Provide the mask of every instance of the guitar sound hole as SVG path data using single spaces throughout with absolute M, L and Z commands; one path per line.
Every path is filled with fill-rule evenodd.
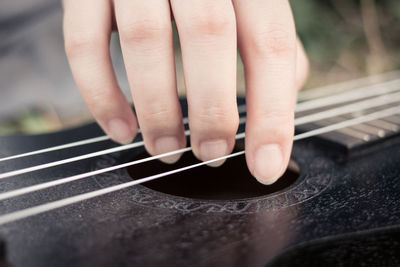
M 251 174 L 248 169 L 245 160 L 245 155 L 227 160 L 222 166 L 216 168 L 204 166 L 181 172 L 142 184 L 153 190 L 168 194 L 177 196 L 197 199 L 216 200 L 226 200 L 251 198 L 265 196 L 283 190 L 293 184 L 299 176 L 299 168 L 292 160 L 289 167 L 281 178 L 275 184 L 267 186 L 260 184 Z M 180 168 L 201 162 L 196 159 L 192 153 L 185 153 L 177 163 L 170 165 L 157 160 L 133 166 L 128 168 L 128 172 L 133 179 L 138 179 L 152 175 Z M 135 159 L 147 157 L 147 153 L 144 153 Z

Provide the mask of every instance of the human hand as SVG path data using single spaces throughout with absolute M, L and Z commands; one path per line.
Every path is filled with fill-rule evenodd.
M 177 26 L 180 38 L 189 111 L 190 138 L 194 154 L 201 160 L 205 161 L 229 154 L 233 150 L 238 123 L 238 114 L 236 102 L 236 56 L 238 47 L 245 66 L 247 114 L 246 133 L 246 160 L 251 173 L 263 184 L 272 184 L 283 174 L 289 160 L 294 130 L 294 110 L 297 92 L 303 85 L 308 71 L 308 63 L 301 44 L 296 37 L 295 27 L 289 2 L 285 0 L 134 0 L 64 0 L 64 32 L 66 52 L 75 81 L 89 109 L 99 124 L 112 139 L 121 143 L 129 143 L 137 133 L 138 123 L 116 80 L 109 53 L 110 35 L 115 25 L 119 32 L 124 60 L 135 108 L 147 151 L 153 155 L 172 151 L 186 146 L 182 117 L 177 94 L 171 20 L 172 13 Z M 172 156 L 163 160 L 171 163 L 177 160 L 179 156 Z

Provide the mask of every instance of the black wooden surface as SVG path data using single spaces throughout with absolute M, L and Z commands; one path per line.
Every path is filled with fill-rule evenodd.
M 249 266 L 314 266 L 324 264 L 342 266 L 395 266 L 400 264 L 400 146 L 397 138 L 378 144 L 369 152 L 352 158 L 340 157 L 333 148 L 311 138 L 295 143 L 292 158 L 300 167 L 300 176 L 294 183 L 273 193 L 246 199 L 212 200 L 176 196 L 150 189 L 144 184 L 36 216 L 0 226 L 0 236 L 7 246 L 7 260 L 15 266 Z M 123 169 L 51 189 L 0 202 L 0 214 L 132 180 L 127 170 Z M 1 192 L 126 162 L 144 153 L 143 148 L 113 154 L 2 180 L 0 186 Z M 47 135 L 1 137 L 0 142 L 0 155 L 4 156 L 100 135 L 101 132 L 95 124 L 84 127 Z M 107 148 L 116 145 L 107 141 L 101 143 L 0 163 L 0 171 L 3 172 Z M 225 174 L 233 179 L 238 172 L 227 169 Z M 216 173 L 215 169 L 210 168 L 204 172 L 211 177 Z M 238 163 L 238 168 L 245 168 L 244 158 Z M 194 171 L 188 171 L 182 177 L 192 177 Z M 208 194 L 202 188 L 197 194 Z M 164 177 L 165 184 L 172 177 Z

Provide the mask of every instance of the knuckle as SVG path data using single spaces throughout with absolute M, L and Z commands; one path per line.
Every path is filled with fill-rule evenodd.
M 263 111 L 259 111 L 256 115 L 256 120 L 254 125 L 257 125 L 259 131 L 262 131 L 263 136 L 269 139 L 272 139 L 276 141 L 281 143 L 285 143 L 290 142 L 293 137 L 294 129 L 294 114 L 285 110 L 265 110 Z
M 87 96 L 85 100 L 94 117 L 100 118 L 109 116 L 107 115 L 109 114 L 113 114 L 117 110 L 121 108 L 118 102 L 119 101 L 109 101 L 115 98 L 114 97 L 114 96 L 110 94 L 103 92 L 92 92 L 89 98 Z
M 169 26 L 158 20 L 152 19 L 154 20 L 148 20 L 134 21 L 126 23 L 122 23 L 118 28 L 119 32 L 121 36 L 121 40 L 127 43 L 137 44 L 144 43 L 154 41 L 158 42 L 160 40 L 169 36 L 170 32 Z
M 65 38 L 65 50 L 68 57 L 73 57 L 77 55 L 78 56 L 89 52 L 92 51 L 97 48 L 102 41 L 95 37 L 90 34 L 80 33 L 74 33 L 74 34 L 70 36 Z
M 289 109 L 265 109 L 261 110 L 258 110 L 255 115 L 255 116 L 260 123 L 278 125 L 293 123 L 294 119 L 294 114 L 293 112 L 289 112 Z
M 195 130 L 200 131 L 204 131 L 222 134 L 223 135 L 232 135 L 236 133 L 239 123 L 238 116 L 237 112 L 232 112 L 232 108 L 228 106 L 218 105 L 220 106 L 211 106 L 205 107 L 199 110 L 195 115 Z
M 182 123 L 182 119 L 180 115 L 181 114 L 179 110 L 165 105 L 150 105 L 145 108 L 147 109 L 138 112 L 139 121 L 142 121 L 144 124 L 144 128 L 146 128 L 146 132 L 151 132 L 155 133 L 160 134 L 160 131 L 165 131 L 169 130 L 174 131 L 180 127 Z
M 291 141 L 293 137 L 293 132 L 292 128 L 287 126 L 282 126 L 284 127 L 273 127 L 266 130 L 266 135 L 270 135 L 275 141 L 279 143 L 284 144 L 291 142 Z
M 251 47 L 253 51 L 257 54 L 268 57 L 275 56 L 281 56 L 291 54 L 296 51 L 295 38 L 295 34 L 286 26 L 278 24 L 268 26 L 265 31 L 255 33 L 250 40 Z
M 232 19 L 225 15 L 212 14 L 214 12 L 204 12 L 204 13 L 197 15 L 191 19 L 190 18 L 190 23 L 188 23 L 187 29 L 189 32 L 198 36 L 220 36 L 228 33 L 230 28 L 234 25 Z

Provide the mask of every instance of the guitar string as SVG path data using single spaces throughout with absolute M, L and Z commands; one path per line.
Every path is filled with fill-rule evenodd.
M 326 97 L 308 101 L 302 102 L 297 104 L 296 108 L 296 112 L 301 112 L 309 110 L 323 107 L 344 102 L 348 102 L 366 98 L 394 92 L 399 91 L 399 87 L 400 78 L 395 80 L 391 81 L 366 87 L 362 87 L 345 92 Z
M 313 122 L 335 116 L 357 111 L 362 111 L 369 108 L 384 105 L 384 104 L 398 102 L 400 99 L 400 93 L 390 95 L 386 95 L 362 101 L 332 109 L 294 119 L 294 125 L 297 126 L 307 123 Z M 33 166 L 2 173 L 0 173 L 0 180 L 11 177 L 40 170 L 62 165 L 99 156 L 135 148 L 145 145 L 143 141 L 139 141 L 131 144 L 116 147 L 69 158 Z M 243 124 L 246 120 L 241 117 L 239 123 L 239 124 Z M 189 130 L 185 131 L 186 137 L 190 134 Z
M 42 154 L 54 151 L 61 150 L 74 147 L 91 144 L 99 142 L 104 141 L 110 140 L 110 138 L 106 135 L 103 136 L 95 137 L 69 143 L 46 148 L 28 152 L 0 158 L 0 162 L 5 161 L 11 160 L 39 154 Z M 245 112 L 245 105 L 239 105 L 238 108 L 238 113 L 240 114 L 244 112 Z M 188 124 L 188 118 L 184 117 L 182 121 L 184 125 Z M 138 129 L 138 134 L 141 133 L 141 129 Z M 133 144 L 127 144 L 129 145 L 124 145 L 126 146 L 131 145 Z
M 388 72 L 375 75 L 368 76 L 355 79 L 327 85 L 317 88 L 311 89 L 304 91 L 299 94 L 299 101 L 306 101 L 312 99 L 323 97 L 334 92 L 342 92 L 345 90 L 351 90 L 357 88 L 376 84 L 381 83 L 395 79 L 397 79 L 400 75 L 399 69 L 394 71 Z
M 0 225 L 1 225 L 32 216 L 36 215 L 90 199 L 114 192 L 134 186 L 143 183 L 154 180 L 191 169 L 195 168 L 218 161 L 227 159 L 245 154 L 245 151 L 241 151 L 229 155 L 187 166 L 174 170 L 153 175 L 129 182 L 124 183 L 82 194 L 47 203 L 28 208 L 5 214 L 0 216 Z M 295 136 L 294 141 L 300 140 L 325 133 L 344 128 L 354 125 L 400 113 L 400 107 L 390 108 L 359 117 L 309 131 Z M 238 138 L 244 138 L 246 133 L 238 134 Z
M 366 109 L 374 108 L 379 106 L 392 104 L 400 101 L 400 93 L 394 93 L 392 94 L 388 94 L 376 97 L 372 99 L 361 101 L 351 104 L 330 109 L 306 116 L 301 117 L 295 119 L 295 125 L 301 125 L 307 123 L 313 122 L 324 119 L 349 113 L 362 111 Z
M 41 190 L 63 184 L 69 183 L 78 180 L 86 178 L 91 176 L 100 174 L 127 167 L 158 159 L 169 156 L 186 152 L 191 151 L 191 147 L 187 147 L 179 150 L 169 152 L 162 154 L 141 159 L 126 163 L 97 170 L 85 173 L 74 175 L 69 177 L 61 178 L 52 181 L 39 184 L 6 192 L 0 194 L 0 200 L 3 200 L 15 197 L 29 193 Z M 236 135 L 235 139 L 238 140 L 244 137 L 243 133 L 241 133 Z M 294 136 L 294 141 L 299 137 Z
M 353 101 L 366 98 L 398 91 L 400 90 L 399 83 L 400 85 L 400 79 L 394 80 L 378 84 L 360 88 L 345 92 L 313 100 L 303 102 L 296 105 L 296 112 L 300 112 L 344 102 Z M 106 141 L 110 139 L 107 135 L 81 140 L 37 150 L 0 158 L 0 162 L 41 154 L 64 149 Z M 238 105 L 238 114 L 242 113 L 246 111 L 246 105 Z M 186 117 L 182 119 L 184 124 L 188 124 L 188 118 Z M 137 133 L 141 133 L 140 128 Z M 317 88 L 312 90 L 318 90 Z
M 74 162 L 88 159 L 99 156 L 128 150 L 143 146 L 144 146 L 144 141 L 139 141 L 134 143 L 103 150 L 82 155 L 64 159 L 34 166 L 29 167 L 15 170 L 3 173 L 0 173 L 0 180 L 15 176 L 32 172 L 45 169 L 62 165 Z M 241 117 L 239 120 L 239 124 L 243 124 L 245 121 L 245 117 Z M 184 132 L 185 136 L 189 136 L 191 131 L 187 130 Z

